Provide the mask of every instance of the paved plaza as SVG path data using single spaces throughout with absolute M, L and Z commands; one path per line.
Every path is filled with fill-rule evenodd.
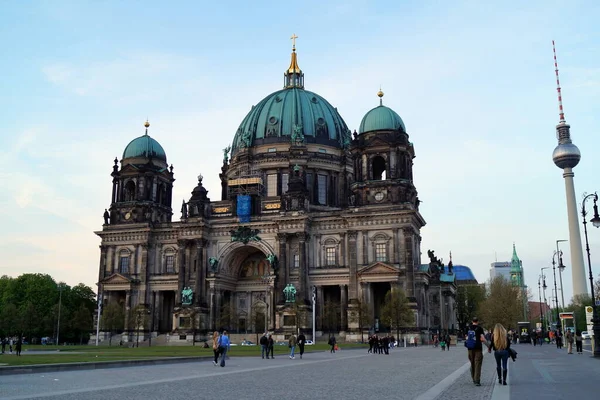
M 445 352 L 429 347 L 393 349 L 389 356 L 367 354 L 365 350 L 341 350 L 334 354 L 327 352 L 307 353 L 305 357 L 292 360 L 282 353 L 273 360 L 256 357 L 236 357 L 234 348 L 225 368 L 215 367 L 210 360 L 176 364 L 63 372 L 5 375 L 0 378 L 0 399 L 63 399 L 67 400 L 154 399 L 304 399 L 315 398 L 338 399 L 363 399 L 367 398 L 432 400 L 437 398 L 446 400 L 461 399 L 553 399 L 582 397 L 593 398 L 592 386 L 600 374 L 600 361 L 590 357 L 590 353 L 569 355 L 553 346 L 534 347 L 529 345 L 515 345 L 519 354 L 517 362 L 509 361 L 509 387 L 495 385 L 495 363 L 491 354 L 485 354 L 480 388 L 471 383 L 466 351 L 462 346 Z

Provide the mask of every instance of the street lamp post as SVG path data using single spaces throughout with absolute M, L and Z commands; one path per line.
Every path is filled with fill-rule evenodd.
M 102 293 L 99 293 L 98 297 L 97 316 L 96 338 L 96 346 L 100 345 L 99 344 L 99 338 L 100 326 L 102 307 Z
M 558 295 L 556 279 L 556 266 L 555 257 L 559 254 L 558 251 L 555 251 L 552 258 L 553 279 L 554 281 L 554 289 L 556 309 L 556 314 L 557 326 L 556 324 L 557 331 L 562 332 L 561 328 L 561 324 L 559 314 L 558 299 Z
M 563 284 L 562 277 L 562 273 L 565 268 L 565 266 L 562 259 L 563 252 L 559 250 L 559 243 L 562 242 L 566 242 L 569 240 L 556 240 L 556 245 L 558 256 L 558 265 L 560 282 L 561 300 L 563 311 L 565 307 L 564 297 Z
M 541 291 L 541 278 L 542 280 L 541 274 L 538 278 L 538 285 L 539 301 L 540 317 L 541 329 L 542 339 L 544 336 L 544 321 L 542 308 Z
M 312 339 L 314 344 L 316 344 L 316 292 L 316 286 L 312 286 Z
M 543 272 L 543 270 L 551 268 L 549 267 L 543 267 L 540 269 L 541 273 L 542 285 L 543 292 L 543 296 L 544 304 L 547 304 L 546 293 L 545 291 L 547 287 L 545 280 L 545 275 Z M 544 311 L 546 322 L 550 327 L 550 322 L 548 318 L 547 312 L 545 309 Z
M 586 218 L 587 212 L 585 208 L 585 203 L 589 198 L 593 198 L 594 204 L 593 206 L 594 210 L 594 215 L 591 221 L 594 227 L 600 227 L 600 217 L 598 214 L 598 208 L 597 203 L 598 197 L 596 193 L 591 194 L 585 194 L 582 203 L 581 215 L 582 213 L 587 256 L 591 294 L 593 315 L 592 319 L 593 327 L 593 339 L 594 343 L 593 354 L 594 357 L 600 357 L 600 320 L 598 316 L 594 290 L 594 285 L 590 252 L 587 230 L 587 223 Z

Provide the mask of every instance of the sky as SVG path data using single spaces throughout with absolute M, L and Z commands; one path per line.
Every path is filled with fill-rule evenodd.
M 420 210 L 427 223 L 421 231 L 423 263 L 430 248 L 446 261 L 451 250 L 454 264 L 468 265 L 481 283 L 488 279 L 491 262 L 511 260 L 513 242 L 523 263 L 525 280 L 536 300 L 539 269 L 550 265 L 557 239 L 569 239 L 563 173 L 552 162 L 558 111 L 551 40 L 556 41 L 564 105 L 573 140 L 583 155 L 575 171 L 576 198 L 599 189 L 593 150 L 600 148 L 600 3 L 592 1 L 537 1 L 522 2 L 438 1 L 357 1 L 243 2 L 153 1 L 58 1 L 3 2 L 0 6 L 0 83 L 0 220 L 0 275 L 16 276 L 32 272 L 46 273 L 73 286 L 81 281 L 95 289 L 98 273 L 100 239 L 93 232 L 102 229 L 102 213 L 110 204 L 113 158 L 120 158 L 127 143 L 144 133 L 143 122 L 150 120 L 149 134 L 161 143 L 175 172 L 173 205 L 188 199 L 200 172 L 212 200 L 220 200 L 219 175 L 223 148 L 230 144 L 239 124 L 255 103 L 283 86 L 283 73 L 289 64 L 292 33 L 296 33 L 299 64 L 305 74 L 305 88 L 326 98 L 338 110 L 351 130 L 358 129 L 363 114 L 378 105 L 377 90 L 384 90 L 383 103 L 401 115 L 415 148 L 414 181 L 422 202 Z M 594 277 L 600 275 L 600 231 L 588 226 Z M 562 282 L 567 303 L 572 294 L 569 247 L 562 243 L 566 268 Z

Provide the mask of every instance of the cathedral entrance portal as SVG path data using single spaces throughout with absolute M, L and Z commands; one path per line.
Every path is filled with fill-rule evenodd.
M 386 323 L 382 320 L 382 310 L 385 303 L 385 296 L 391 289 L 390 283 L 382 282 L 378 282 L 374 283 L 371 283 L 372 299 L 373 313 L 374 319 L 373 324 L 376 332 L 386 332 L 389 328 Z

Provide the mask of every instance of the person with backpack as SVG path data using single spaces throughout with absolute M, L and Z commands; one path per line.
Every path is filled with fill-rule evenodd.
M 506 385 L 507 371 L 507 361 L 510 355 L 510 340 L 505 329 L 501 324 L 497 323 L 494 328 L 491 338 L 491 344 L 488 349 L 488 353 L 494 350 L 494 355 L 497 366 L 497 375 L 499 384 Z
M 485 337 L 483 329 L 478 324 L 478 318 L 472 318 L 472 324 L 469 328 L 465 340 L 465 346 L 468 350 L 468 356 L 471 366 L 471 374 L 473 382 L 476 386 L 481 386 L 480 381 L 483 356 L 483 345 L 488 343 Z

